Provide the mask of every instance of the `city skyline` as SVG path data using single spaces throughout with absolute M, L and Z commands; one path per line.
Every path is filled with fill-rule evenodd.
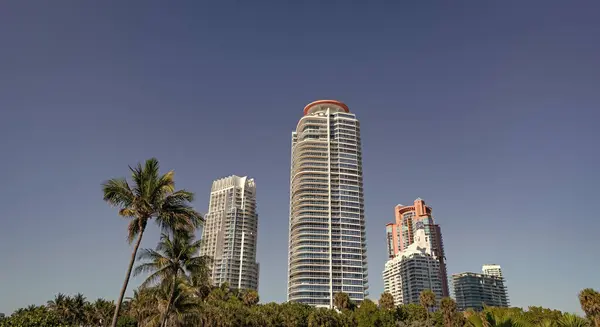
M 383 228 L 392 218 L 394 204 L 421 196 L 435 209 L 436 220 L 443 228 L 448 274 L 471 270 L 486 262 L 500 263 L 509 283 L 511 306 L 537 305 L 580 313 L 576 293 L 585 287 L 600 288 L 597 277 L 600 265 L 581 249 L 600 248 L 598 219 L 592 219 L 600 180 L 597 145 L 600 98 L 595 86 L 600 84 L 598 3 L 577 6 L 557 1 L 473 3 L 458 5 L 424 3 L 358 4 L 260 2 L 227 4 L 136 2 L 72 3 L 68 6 L 8 0 L 0 11 L 0 114 L 0 178 L 1 255 L 0 294 L 15 294 L 0 300 L 0 313 L 46 301 L 59 292 L 115 299 L 132 250 L 126 241 L 126 222 L 102 201 L 100 184 L 108 178 L 125 176 L 126 167 L 156 156 L 165 170 L 175 169 L 177 187 L 197 193 L 193 206 L 203 213 L 208 207 L 212 180 L 228 175 L 251 176 L 259 183 L 260 227 L 257 244 L 257 261 L 261 264 L 259 285 L 261 301 L 286 301 L 289 226 L 290 132 L 296 126 L 302 106 L 317 98 L 338 99 L 357 109 L 361 127 L 370 298 L 384 291 L 380 273 L 388 258 Z M 141 248 L 155 248 L 161 233 L 154 225 L 148 227 Z M 523 272 L 551 266 L 536 280 Z M 133 277 L 127 294 L 142 281 Z M 567 260 L 556 266 L 555 257 Z

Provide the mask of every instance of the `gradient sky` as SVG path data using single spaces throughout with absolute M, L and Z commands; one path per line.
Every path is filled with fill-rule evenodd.
M 382 272 L 386 258 L 385 223 L 393 219 L 393 206 L 422 197 L 433 207 L 435 219 L 442 226 L 449 272 L 479 271 L 484 263 L 502 264 L 513 306 L 537 305 L 579 312 L 578 291 L 586 287 L 600 288 L 598 252 L 600 223 L 595 206 L 600 194 L 600 131 L 600 3 L 596 1 L 485 1 L 437 2 L 403 1 L 357 5 L 263 1 L 68 1 L 53 2 L 13 0 L 0 2 L 0 313 L 33 303 L 42 304 L 59 292 L 116 299 L 132 248 L 126 243 L 126 221 L 102 201 L 101 183 L 108 178 L 128 176 L 128 167 L 155 155 L 165 171 L 175 169 L 177 186 L 197 192 L 196 209 L 207 211 L 211 181 L 231 174 L 248 175 L 256 179 L 260 214 L 258 256 L 261 265 L 260 294 L 262 302 L 286 300 L 290 136 L 307 102 L 328 97 L 346 102 L 362 123 L 365 195 L 371 299 L 383 292 Z M 145 236 L 143 247 L 155 247 L 160 231 L 153 225 Z M 130 290 L 142 280 L 135 278 Z

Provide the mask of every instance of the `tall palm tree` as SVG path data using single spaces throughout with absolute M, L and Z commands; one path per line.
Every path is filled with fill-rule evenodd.
M 594 322 L 595 327 L 600 327 L 600 293 L 591 288 L 587 288 L 582 290 L 579 294 L 579 298 L 582 310 L 585 311 L 587 318 Z
M 436 298 L 435 293 L 434 293 L 430 290 L 423 290 L 420 294 L 420 303 L 427 311 L 427 323 L 429 326 L 430 310 L 431 308 L 435 306 L 436 302 Z
M 128 284 L 137 253 L 146 227 L 149 220 L 154 219 L 159 226 L 166 230 L 170 229 L 177 230 L 194 230 L 202 221 L 201 215 L 188 205 L 194 198 L 193 193 L 183 190 L 175 191 L 174 172 L 170 171 L 161 176 L 159 172 L 159 164 L 157 159 L 153 158 L 146 161 L 144 166 L 140 163 L 134 168 L 130 167 L 133 184 L 131 188 L 125 178 L 117 178 L 106 181 L 102 186 L 105 201 L 111 205 L 120 208 L 119 213 L 120 215 L 131 219 L 128 228 L 128 239 L 129 243 L 136 241 L 116 306 L 112 321 L 111 326 L 116 327 L 119 312 Z
M 452 327 L 453 325 L 457 310 L 457 305 L 455 301 L 451 298 L 447 297 L 441 299 L 440 306 L 440 311 L 442 312 L 444 324 L 445 327 Z
M 135 268 L 134 275 L 138 275 L 141 273 L 149 272 L 150 274 L 142 284 L 142 288 L 154 285 L 157 283 L 163 284 L 170 289 L 170 295 L 167 299 L 166 306 L 163 316 L 160 320 L 160 326 L 165 326 L 166 320 L 175 297 L 177 279 L 180 277 L 187 277 L 193 275 L 204 274 L 207 269 L 207 259 L 203 256 L 198 256 L 201 241 L 194 241 L 192 233 L 184 231 L 174 231 L 171 238 L 169 234 L 163 233 L 159 242 L 156 250 L 146 249 L 142 249 L 137 259 L 146 261 Z

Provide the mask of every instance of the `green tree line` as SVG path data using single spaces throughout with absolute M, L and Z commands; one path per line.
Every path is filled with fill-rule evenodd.
M 347 294 L 339 293 L 334 296 L 334 309 L 317 308 L 299 303 L 275 303 L 259 304 L 258 292 L 251 290 L 237 290 L 226 284 L 215 287 L 211 285 L 209 275 L 210 258 L 198 255 L 201 242 L 194 237 L 196 229 L 204 220 L 190 205 L 195 195 L 187 190 L 175 190 L 173 171 L 160 176 L 158 160 L 151 159 L 130 169 L 132 185 L 125 179 L 111 179 L 103 184 L 104 200 L 119 209 L 119 214 L 130 220 L 127 233 L 129 242 L 134 245 L 124 282 L 116 302 L 100 299 L 90 302 L 81 294 L 70 296 L 61 293 L 44 305 L 18 309 L 10 317 L 0 317 L 0 327 L 117 327 L 188 327 L 195 326 L 218 327 L 397 327 L 439 326 L 444 327 L 542 326 L 547 327 L 600 327 L 600 293 L 592 289 L 581 290 L 579 298 L 585 317 L 539 307 L 531 307 L 527 309 L 486 307 L 482 312 L 459 312 L 455 301 L 450 298 L 436 299 L 435 294 L 428 290 L 421 293 L 419 304 L 395 305 L 392 294 L 383 293 L 377 303 L 367 299 L 358 305 L 352 302 Z M 149 220 L 157 223 L 163 232 L 155 249 L 138 249 Z M 131 274 L 147 276 L 133 294 L 131 298 L 124 298 Z
M 512 327 L 598 327 L 599 320 L 598 305 L 599 293 L 589 289 L 583 290 L 579 296 L 582 307 L 586 313 L 586 317 L 540 307 L 530 307 L 526 310 L 519 308 L 505 308 L 487 307 L 481 312 L 468 311 L 460 312 L 452 298 L 442 298 L 434 309 L 427 300 L 428 291 L 424 291 L 421 303 L 395 306 L 390 293 L 383 293 L 377 303 L 367 299 L 359 305 L 354 304 L 345 293 L 334 294 L 334 309 L 325 309 L 297 303 L 274 303 L 260 304 L 256 291 L 232 289 L 226 283 L 218 287 L 206 287 L 202 284 L 195 284 L 191 279 L 181 278 L 176 281 L 175 291 L 161 285 L 137 288 L 132 297 L 124 299 L 117 322 L 118 327 L 151 327 L 163 325 L 170 327 L 204 326 L 209 327 L 395 327 Z M 34 327 L 70 327 L 81 326 L 92 327 L 109 326 L 116 306 L 114 302 L 101 299 L 89 303 L 81 293 L 71 296 L 58 294 L 54 299 L 41 306 L 31 306 L 17 310 L 9 317 L 0 319 L 0 327 Z M 589 302 L 588 296 L 595 297 Z

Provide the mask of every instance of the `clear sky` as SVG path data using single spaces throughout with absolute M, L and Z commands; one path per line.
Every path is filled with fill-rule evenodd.
M 600 223 L 596 208 L 600 192 L 600 131 L 600 3 L 596 1 L 404 1 L 358 4 L 278 1 L 57 1 L 1 1 L 0 6 L 0 277 L 0 313 L 33 303 L 42 304 L 59 292 L 116 299 L 132 248 L 126 243 L 126 221 L 102 201 L 101 183 L 109 178 L 129 175 L 127 167 L 155 155 L 165 171 L 175 169 L 177 186 L 197 192 L 196 209 L 206 212 L 212 180 L 233 174 L 256 178 L 260 214 L 258 256 L 261 265 L 260 300 L 284 302 L 286 295 L 290 137 L 306 103 L 327 97 L 344 101 L 361 121 L 362 129 L 370 293 L 376 299 L 383 290 L 382 273 L 386 257 L 384 224 L 393 219 L 393 206 L 422 197 L 433 207 L 435 219 L 442 226 L 449 272 L 479 271 L 484 263 L 502 264 L 512 305 L 537 305 L 578 312 L 577 292 L 584 287 L 600 288 L 598 252 Z M 155 247 L 160 232 L 152 225 L 142 247 Z M 136 277 L 129 290 L 141 282 Z

